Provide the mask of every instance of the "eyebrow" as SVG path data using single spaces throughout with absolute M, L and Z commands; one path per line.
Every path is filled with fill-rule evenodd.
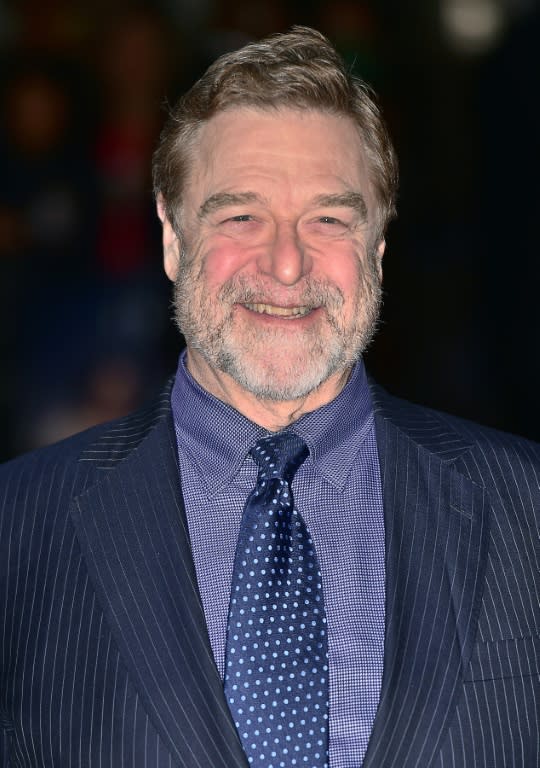
M 264 204 L 265 200 L 261 196 L 253 192 L 229 193 L 223 192 L 219 192 L 212 195 L 203 202 L 198 211 L 198 217 L 202 218 L 225 207 L 238 205 L 242 205 L 255 202 Z
M 267 202 L 265 198 L 254 192 L 247 191 L 236 193 L 219 192 L 212 195 L 201 204 L 197 215 L 201 219 L 225 207 L 245 204 L 254 202 L 263 204 Z M 347 207 L 355 210 L 363 221 L 367 221 L 368 215 L 367 205 L 364 197 L 360 192 L 348 191 L 350 192 L 317 195 L 312 201 L 313 205 L 325 207 Z
M 360 192 L 349 191 L 349 192 L 330 194 L 322 194 L 313 199 L 313 203 L 318 206 L 325 207 L 347 207 L 356 211 L 363 221 L 367 221 L 368 215 L 368 208 L 364 197 Z

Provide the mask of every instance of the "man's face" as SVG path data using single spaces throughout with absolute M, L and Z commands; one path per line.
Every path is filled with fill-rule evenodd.
M 188 345 L 188 366 L 197 379 L 212 391 L 211 381 L 227 380 L 262 400 L 290 401 L 305 397 L 333 378 L 343 377 L 372 336 L 380 304 L 381 259 L 385 242 L 374 243 L 375 202 L 370 185 L 361 142 L 353 122 L 349 118 L 313 111 L 235 109 L 215 116 L 201 130 L 184 195 L 181 215 L 182 243 L 174 239 L 170 225 L 165 230 L 165 265 L 168 276 L 176 282 L 175 300 L 177 320 Z

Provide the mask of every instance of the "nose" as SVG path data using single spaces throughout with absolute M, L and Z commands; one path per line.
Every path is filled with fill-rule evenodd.
M 300 280 L 310 269 L 310 258 L 306 253 L 294 225 L 289 222 L 277 225 L 274 237 L 268 249 L 260 259 L 259 267 L 264 273 L 269 275 L 279 282 L 284 285 L 291 286 Z

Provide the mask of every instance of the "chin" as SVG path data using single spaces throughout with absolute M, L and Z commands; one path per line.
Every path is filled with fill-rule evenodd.
M 349 367 L 341 351 L 329 357 L 327 352 L 325 359 L 307 360 L 305 353 L 292 360 L 263 361 L 252 355 L 222 355 L 219 361 L 219 368 L 233 379 L 245 390 L 262 400 L 281 401 L 290 401 L 303 398 L 316 390 L 331 376 Z

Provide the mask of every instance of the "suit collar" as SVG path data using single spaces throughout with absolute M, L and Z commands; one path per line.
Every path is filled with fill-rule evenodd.
M 482 593 L 483 574 L 487 557 L 488 505 L 483 490 L 457 471 L 453 463 L 459 457 L 465 460 L 470 447 L 438 414 L 396 400 L 374 386 L 377 440 L 381 466 L 386 534 L 386 625 L 384 670 L 380 702 L 363 768 L 408 768 L 433 764 L 452 719 L 462 685 L 464 669 L 470 657 L 475 636 Z
M 114 637 L 140 697 L 159 734 L 176 760 L 183 765 L 197 767 L 245 768 L 247 764 L 223 695 L 222 685 L 212 655 L 198 589 L 182 500 L 168 392 L 164 392 L 161 402 L 149 411 L 122 421 L 105 431 L 99 441 L 81 455 L 81 461 L 94 461 L 100 474 L 99 481 L 74 501 L 71 513 L 94 586 Z

